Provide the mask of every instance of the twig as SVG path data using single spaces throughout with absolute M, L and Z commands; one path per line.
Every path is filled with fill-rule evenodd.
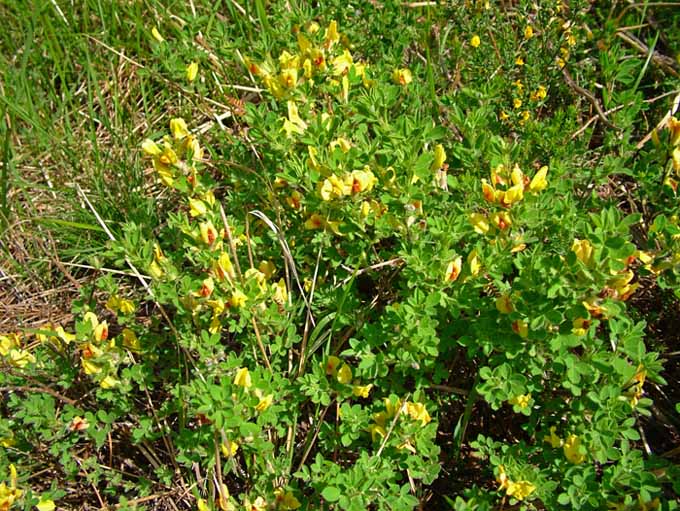
M 563 75 L 568 86 L 577 93 L 587 99 L 595 109 L 599 118 L 604 124 L 613 129 L 618 131 L 619 130 L 607 117 L 600 104 L 599 100 L 589 91 L 579 86 L 571 76 L 565 66 L 562 69 Z
M 651 54 L 652 56 L 652 61 L 658 66 L 668 73 L 676 77 L 680 76 L 678 73 L 678 64 L 673 59 L 654 50 Z M 638 38 L 624 30 L 619 29 L 616 33 L 617 36 L 622 39 L 641 53 L 646 55 L 650 53 L 648 46 L 638 39 Z
M 30 393 L 46 393 L 69 405 L 75 406 L 79 403 L 77 401 L 62 395 L 48 387 L 40 385 L 34 387 L 24 386 L 6 385 L 1 387 L 0 386 L 0 391 L 14 391 Z
M 654 129 L 647 134 L 636 146 L 638 150 L 642 148 L 652 136 L 654 132 L 664 128 L 667 124 L 669 120 L 677 111 L 680 106 L 680 93 L 678 93 L 675 98 L 671 107 Z
M 383 450 L 396 425 L 401 414 L 405 408 L 410 397 L 410 392 L 402 402 L 401 405 L 396 413 L 394 418 L 387 433 L 384 438 L 378 450 L 374 456 L 378 458 L 380 457 Z

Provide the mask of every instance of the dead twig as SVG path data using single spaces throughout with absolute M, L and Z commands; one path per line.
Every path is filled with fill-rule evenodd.
M 604 112 L 598 99 L 589 91 L 578 85 L 567 70 L 566 66 L 561 69 L 566 82 L 569 87 L 578 94 L 586 98 L 596 110 L 598 117 L 604 124 L 613 129 L 619 131 L 619 128 L 614 125 L 607 117 L 606 113 Z

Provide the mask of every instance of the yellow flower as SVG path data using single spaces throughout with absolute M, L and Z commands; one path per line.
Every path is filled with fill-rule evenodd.
M 345 49 L 342 54 L 333 59 L 331 63 L 333 67 L 333 75 L 338 76 L 347 74 L 350 68 L 353 64 L 353 58 L 349 50 Z
M 197 507 L 198 511 L 210 511 L 210 509 L 205 499 L 201 498 L 197 500 Z
M 277 505 L 277 509 L 285 511 L 297 509 L 302 505 L 300 503 L 290 491 L 286 491 L 282 488 L 278 488 L 274 490 L 274 493 Z
M 281 280 L 277 283 L 272 285 L 274 293 L 273 300 L 280 305 L 284 305 L 288 300 L 288 294 L 287 290 L 286 285 L 283 279 L 279 279 Z
M 387 433 L 384 427 L 378 424 L 372 424 L 368 427 L 368 431 L 371 435 L 372 441 L 374 442 L 381 439 L 385 438 Z
M 431 420 L 431 418 L 425 407 L 423 403 L 418 403 L 408 402 L 406 405 L 406 410 L 409 416 L 414 420 L 419 420 L 422 426 L 427 425 Z
M 476 248 L 468 254 L 467 261 L 470 267 L 470 274 L 473 276 L 477 276 L 481 269 L 481 264 Z
M 116 387 L 121 384 L 120 380 L 119 380 L 112 375 L 108 375 L 100 381 L 100 387 L 104 389 L 111 389 Z
M 191 217 L 196 217 L 201 216 L 206 214 L 207 210 L 207 206 L 202 200 L 194 198 L 189 199 L 190 213 Z
M 153 27 L 151 31 L 152 36 L 154 39 L 160 43 L 163 43 L 165 40 L 160 33 L 157 27 Z
M 590 325 L 590 321 L 584 318 L 576 318 L 572 323 L 573 328 L 572 329 L 572 333 L 577 336 L 581 337 L 586 335 L 588 331 Z
M 193 82 L 195 79 L 198 73 L 198 69 L 199 67 L 197 62 L 192 62 L 187 66 L 186 71 L 186 77 L 189 82 Z
M 366 385 L 353 385 L 352 390 L 353 395 L 357 397 L 367 398 L 373 386 L 373 384 L 370 384 Z
M 680 145 L 680 121 L 676 117 L 672 116 L 669 120 L 667 125 L 670 132 L 670 142 L 671 146 L 676 146 Z
M 528 322 L 521 320 L 515 320 L 512 324 L 512 330 L 522 338 L 528 338 Z
M 183 119 L 179 118 L 173 118 L 170 122 L 170 129 L 173 136 L 175 140 L 180 141 L 189 136 L 189 131 L 186 123 Z
M 509 404 L 518 406 L 520 409 L 524 409 L 530 407 L 531 398 L 531 394 L 522 394 L 514 397 L 508 400 Z
M 515 61 L 515 64 L 518 66 L 523 66 L 525 63 L 522 57 L 520 56 L 518 56 Z
M 135 309 L 133 302 L 125 298 L 121 298 L 117 295 L 112 295 L 107 301 L 105 305 L 107 309 L 115 313 L 119 312 L 125 315 L 132 314 Z
M 215 287 L 213 279 L 210 276 L 202 281 L 201 287 L 197 295 L 204 298 L 210 297 L 213 292 Z
M 247 296 L 239 290 L 235 290 L 232 294 L 230 301 L 230 305 L 233 307 L 241 307 L 246 304 L 247 300 Z
M 344 384 L 350 384 L 352 377 L 352 370 L 348 364 L 343 363 L 337 372 L 336 378 L 339 383 Z
M 522 103 L 521 99 L 517 98 L 516 97 L 513 101 L 513 105 L 515 109 L 517 109 L 521 108 L 522 104 Z
M 4 483 L 0 483 L 0 510 L 5 511 L 10 509 L 16 501 L 20 498 L 23 493 L 23 490 L 18 489 L 16 485 L 17 483 L 17 473 L 14 465 L 11 463 L 9 467 L 10 471 L 10 483 L 9 487 Z
M 212 222 L 208 221 L 199 225 L 199 229 L 201 238 L 204 243 L 209 246 L 213 246 L 218 237 L 218 233 Z
M 299 115 L 297 107 L 293 101 L 287 101 L 288 111 L 288 118 L 284 120 L 284 125 L 281 131 L 285 131 L 287 136 L 291 137 L 293 133 L 300 135 L 302 135 L 307 127 L 307 124 Z
M 580 240 L 576 238 L 573 243 L 571 249 L 576 255 L 577 258 L 586 265 L 590 265 L 593 260 L 593 247 L 591 243 L 587 240 Z
M 524 33 L 524 38 L 527 40 L 531 39 L 533 37 L 534 31 L 533 33 L 533 28 L 529 25 L 525 28 Z
M 0 338 L 0 355 L 7 356 L 12 349 L 20 348 L 20 338 L 18 333 L 11 333 L 13 334 L 1 335 Z
M 13 349 L 9 351 L 9 364 L 15 367 L 22 368 L 26 367 L 29 363 L 32 364 L 36 362 L 35 356 L 28 351 L 24 350 Z
M 326 48 L 330 48 L 339 41 L 339 34 L 337 28 L 337 22 L 333 19 L 329 24 L 328 28 L 326 30 L 324 40 L 324 45 Z
M 238 369 L 233 381 L 234 385 L 241 386 L 247 388 L 252 386 L 251 375 L 250 377 L 249 371 L 247 367 L 243 367 Z
M 490 227 L 488 219 L 485 215 L 478 213 L 472 213 L 469 218 L 472 225 L 475 231 L 480 234 L 485 234 L 489 231 Z
M 133 331 L 128 328 L 124 328 L 122 332 L 123 342 L 124 347 L 134 352 L 141 352 L 141 345 L 136 335 Z
M 576 435 L 572 434 L 565 441 L 563 445 L 563 449 L 565 456 L 570 463 L 575 464 L 579 464 L 583 462 L 586 458 L 586 456 L 580 452 L 581 442 L 579 438 Z
M 550 443 L 553 448 L 557 448 L 561 447 L 563 442 L 561 438 L 560 437 L 556 435 L 556 428 L 557 427 L 553 426 L 549 428 L 550 434 L 550 435 L 544 437 L 544 441 Z
M 270 407 L 273 401 L 273 396 L 274 395 L 270 394 L 266 396 L 261 398 L 255 408 L 258 412 L 262 412 L 266 410 L 266 409 Z
M 352 172 L 350 176 L 351 180 L 351 193 L 358 193 L 372 190 L 377 181 L 377 179 L 368 166 L 365 166 L 363 170 L 356 170 Z
M 326 226 L 326 221 L 319 214 L 313 213 L 305 222 L 304 227 L 309 230 L 316 229 L 322 229 Z
M 506 490 L 507 495 L 521 501 L 527 497 L 535 491 L 536 487 L 531 483 L 527 481 L 520 481 L 514 482 L 510 481 Z
M 474 48 L 476 48 L 480 46 L 481 42 L 480 37 L 477 35 L 473 35 L 470 41 L 471 46 Z
M 510 206 L 516 202 L 523 200 L 524 186 L 520 183 L 513 186 L 506 190 L 501 200 L 501 204 L 506 207 Z
M 547 179 L 546 179 L 548 168 L 547 166 L 542 166 L 536 174 L 532 179 L 529 186 L 529 190 L 534 193 L 542 192 L 547 186 Z
M 339 198 L 348 195 L 352 192 L 353 180 L 349 182 L 341 178 L 334 174 L 333 174 L 322 182 L 319 190 L 319 194 L 324 201 L 328 201 L 335 198 Z
M 498 311 L 503 314 L 509 314 L 513 312 L 514 308 L 510 295 L 504 294 L 496 298 L 495 305 Z
M 508 213 L 503 211 L 504 212 L 496 212 L 491 215 L 491 221 L 499 230 L 504 230 L 512 225 L 511 217 Z
M 440 169 L 444 164 L 446 160 L 446 154 L 444 149 L 442 145 L 438 144 L 434 150 L 434 160 L 431 166 L 430 170 L 435 171 Z
M 328 358 L 324 366 L 325 372 L 328 376 L 336 374 L 338 368 L 342 362 L 337 356 L 330 355 Z
M 351 149 L 352 145 L 345 137 L 339 137 L 333 141 L 329 144 L 329 148 L 332 152 L 334 148 L 339 147 L 343 153 L 347 153 Z M 313 149 L 310 145 L 309 150 Z M 310 158 L 311 156 L 311 150 L 310 152 Z M 315 152 L 316 155 L 316 149 Z
M 228 443 L 221 443 L 220 448 L 222 454 L 226 457 L 234 456 L 237 452 L 240 446 L 236 442 L 232 441 L 228 441 Z
M 413 79 L 411 71 L 407 68 L 398 68 L 393 71 L 392 79 L 395 84 L 399 85 L 406 86 L 411 83 Z
M 235 278 L 234 269 L 229 256 L 227 252 L 222 252 L 219 257 L 217 261 L 213 265 L 213 272 L 218 281 L 222 281 L 228 278 Z
M 447 282 L 452 282 L 456 280 L 459 276 L 461 272 L 462 266 L 462 258 L 460 255 L 448 264 L 446 269 L 444 281 Z

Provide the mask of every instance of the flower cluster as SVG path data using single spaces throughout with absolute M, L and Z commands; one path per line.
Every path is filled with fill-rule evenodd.
M 499 484 L 499 490 L 505 490 L 507 496 L 512 497 L 519 501 L 523 500 L 533 493 L 536 489 L 536 486 L 528 481 L 524 480 L 516 481 L 511 480 L 508 476 L 503 465 L 498 465 L 498 473 L 496 480 Z
M 184 120 L 176 118 L 170 121 L 170 129 L 173 137 L 164 136 L 161 145 L 147 138 L 142 144 L 142 148 L 145 153 L 152 157 L 153 165 L 162 183 L 169 187 L 175 187 L 178 179 L 185 178 L 190 184 L 196 182 L 196 174 L 195 163 L 203 159 L 203 151 L 194 135 L 190 134 Z
M 10 333 L 12 334 L 0 335 L 0 356 L 4 358 L 12 367 L 23 368 L 36 362 L 35 356 L 27 349 L 22 348 L 22 346 L 20 334 L 16 333 Z
M 321 30 L 316 22 L 307 27 L 306 34 L 299 30 L 297 34 L 298 51 L 292 54 L 287 51 L 282 52 L 277 61 L 269 60 L 258 63 L 249 58 L 244 59 L 249 72 L 260 79 L 272 95 L 278 99 L 291 97 L 296 89 L 304 83 L 314 87 L 315 83 L 325 81 L 333 88 L 337 88 L 343 100 L 347 102 L 350 86 L 349 73 L 361 78 L 365 86 L 371 85 L 366 73 L 367 67 L 365 63 L 356 62 L 348 48 L 344 37 L 339 33 L 336 21 L 331 21 L 325 31 L 323 39 L 319 40 L 317 35 Z
M 373 415 L 373 423 L 368 426 L 367 430 L 371 435 L 372 441 L 377 441 L 385 438 L 393 420 L 399 421 L 404 416 L 408 416 L 412 421 L 419 422 L 421 427 L 425 426 L 432 420 L 424 404 L 419 402 L 403 401 L 400 398 L 395 400 L 390 397 L 383 400 L 385 409 L 384 411 L 378 412 Z M 405 449 L 413 453 L 417 452 L 410 437 L 400 438 L 398 449 Z
M 565 458 L 572 464 L 580 464 L 584 462 L 586 458 L 585 450 L 579 437 L 575 434 L 571 434 L 565 439 L 560 438 L 556 433 L 556 427 L 550 427 L 550 435 L 544 437 L 544 441 L 550 444 L 554 448 L 558 448 L 562 447 Z

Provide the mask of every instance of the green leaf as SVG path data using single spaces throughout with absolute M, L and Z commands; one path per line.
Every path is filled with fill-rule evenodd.
M 323 498 L 329 502 L 335 502 L 341 497 L 341 491 L 337 487 L 329 486 L 323 490 L 321 494 Z

